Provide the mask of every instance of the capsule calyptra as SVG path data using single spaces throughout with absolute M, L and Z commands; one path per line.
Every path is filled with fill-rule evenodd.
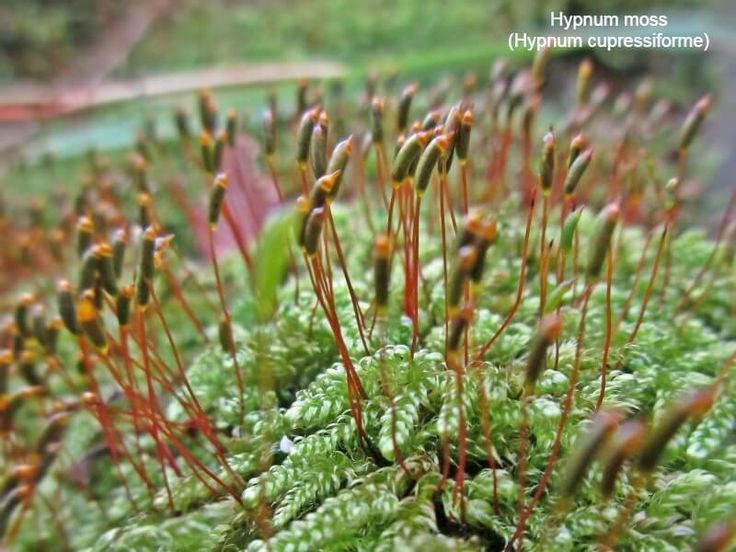
M 592 282 L 597 281 L 600 276 L 601 270 L 609 248 L 613 234 L 620 218 L 620 209 L 617 203 L 611 203 L 602 210 L 597 217 L 595 230 L 592 243 L 590 247 L 586 269 L 586 278 L 588 282 Z
M 556 314 L 551 314 L 543 317 L 540 323 L 536 334 L 531 341 L 526 366 L 524 388 L 524 394 L 528 396 L 534 393 L 537 381 L 543 370 L 545 365 L 547 349 L 559 336 L 562 329 L 562 317 Z
M 389 294 L 390 270 L 389 254 L 390 252 L 390 238 L 385 234 L 379 234 L 374 241 L 374 271 L 376 311 L 378 315 L 384 315 L 387 309 Z
M 208 223 L 211 230 L 215 231 L 220 216 L 226 192 L 229 184 L 229 180 L 227 174 L 223 173 L 218 174 L 212 187 L 209 199 L 208 212 Z

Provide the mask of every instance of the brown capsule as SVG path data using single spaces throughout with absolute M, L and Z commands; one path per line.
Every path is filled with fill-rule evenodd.
M 203 167 L 207 173 L 212 174 L 215 172 L 215 162 L 214 147 L 212 137 L 209 132 L 203 130 L 200 134 L 200 145 Z
M 95 253 L 98 257 L 98 269 L 102 285 L 105 291 L 110 295 L 114 297 L 118 292 L 117 281 L 114 264 L 113 253 L 113 249 L 108 242 L 104 242 L 98 245 Z
M 610 451 L 606 460 L 602 474 L 601 483 L 601 491 L 603 496 L 607 498 L 613 494 L 617 478 L 624 463 L 638 452 L 644 442 L 645 432 L 646 429 L 644 423 L 639 420 L 634 419 L 621 424 L 616 430 L 611 439 Z
M 296 205 L 296 216 L 297 222 L 295 226 L 295 235 L 298 246 L 303 248 L 304 244 L 305 232 L 307 222 L 311 209 L 311 201 L 306 196 L 302 195 L 297 198 Z
M 64 325 L 71 334 L 76 335 L 79 333 L 79 327 L 76 315 L 76 311 L 74 294 L 70 283 L 65 280 L 60 280 L 57 284 L 58 310 Z
M 332 188 L 328 195 L 328 202 L 334 201 L 339 192 L 340 186 L 344 176 L 346 167 L 352 154 L 354 140 L 352 134 L 344 140 L 340 142 L 334 147 L 327 166 L 326 174 L 332 174 L 339 171 Z
M 236 111 L 232 108 L 228 113 L 226 121 L 226 134 L 227 142 L 228 146 L 233 147 L 235 146 L 238 120 Z
M 384 141 L 383 121 L 385 105 L 383 100 L 374 96 L 371 102 L 372 126 L 372 136 L 374 144 L 380 144 Z
M 687 150 L 698 131 L 702 123 L 710 109 L 711 103 L 711 98 L 709 94 L 700 99 L 689 113 L 684 122 L 681 128 L 678 147 L 682 151 Z
M 0 503 L 0 536 L 5 536 L 8 524 L 16 508 L 23 502 L 27 501 L 32 496 L 32 486 L 28 485 L 22 485 L 16 487 L 2 497 L 4 499 Z
M 224 202 L 225 196 L 229 183 L 229 179 L 226 173 L 219 173 L 216 177 L 210 193 L 208 209 L 208 222 L 211 232 L 216 229 Z
M 735 530 L 733 521 L 720 521 L 709 526 L 705 531 L 693 548 L 693 552 L 726 552 L 734 538 L 734 534 Z
M 448 288 L 447 298 L 448 306 L 448 314 L 453 317 L 459 309 L 463 298 L 465 282 L 468 281 L 470 273 L 476 262 L 478 253 L 477 248 L 473 245 L 467 245 L 460 248 L 455 264 Z
M 456 315 L 451 322 L 448 339 L 448 351 L 450 355 L 455 354 L 459 351 L 462 343 L 462 339 L 465 331 L 468 327 L 473 317 L 473 307 L 472 303 L 466 303 L 464 307 Z
M 444 134 L 434 138 L 425 149 L 419 159 L 414 176 L 414 183 L 417 195 L 422 196 L 429 185 L 432 174 L 441 157 L 445 155 L 449 149 L 452 137 Z
M 124 264 L 125 254 L 128 242 L 128 235 L 126 230 L 121 228 L 116 231 L 113 238 L 113 266 L 115 278 L 119 278 L 122 274 Z
M 536 384 L 545 366 L 547 348 L 558 339 L 562 329 L 562 316 L 555 314 L 550 314 L 543 317 L 540 322 L 539 327 L 529 346 L 529 351 L 526 366 L 524 388 L 524 392 L 525 396 L 534 395 Z
M 610 246 L 612 237 L 620 218 L 620 209 L 617 203 L 610 203 L 598 215 L 592 243 L 590 245 L 586 270 L 586 279 L 589 283 L 593 283 L 599 279 L 603 264 Z
M 583 105 L 587 104 L 590 98 L 590 93 L 592 88 L 593 64 L 589 58 L 585 58 L 581 63 L 578 70 L 576 89 L 576 97 L 579 105 Z
M 569 197 L 574 193 L 585 171 L 589 165 L 592 158 L 593 151 L 592 149 L 588 149 L 578 155 L 569 167 L 563 186 L 565 195 Z
M 316 108 L 304 112 L 301 118 L 297 133 L 297 161 L 300 167 L 305 168 L 309 157 L 310 145 L 313 128 L 319 119 L 320 109 Z
M 318 207 L 313 209 L 308 216 L 304 233 L 304 249 L 307 255 L 311 256 L 315 255 L 318 249 L 319 240 L 322 230 L 324 224 L 325 214 L 324 208 Z
M 410 108 L 418 87 L 415 83 L 408 85 L 402 90 L 397 107 L 397 131 L 401 133 L 406 131 L 408 125 Z
M 135 293 L 135 289 L 133 285 L 126 285 L 121 288 L 116 301 L 116 314 L 118 322 L 121 327 L 125 327 L 129 325 L 131 312 L 131 303 Z
M 554 177 L 555 160 L 556 152 L 556 141 L 553 133 L 551 130 L 544 135 L 543 144 L 539 168 L 539 175 L 540 185 L 545 195 L 549 194 L 551 189 Z
M 472 110 L 468 109 L 462 114 L 462 116 L 456 143 L 456 149 L 459 161 L 463 165 L 467 164 L 467 160 L 468 156 L 470 135 L 474 119 Z
M 106 335 L 98 309 L 95 304 L 94 295 L 91 291 L 87 291 L 82 294 L 77 306 L 77 317 L 80 326 L 90 341 L 97 349 L 103 355 L 107 354 L 108 348 L 108 344 Z
M 425 131 L 429 131 L 434 129 L 439 124 L 441 117 L 441 111 L 437 109 L 429 112 L 422 121 L 420 130 Z
M 80 259 L 90 246 L 92 243 L 94 229 L 94 225 L 92 219 L 86 216 L 80 216 L 77 222 L 77 253 Z
M 702 417 L 711 407 L 716 398 L 717 386 L 711 386 L 706 388 L 684 393 L 673 401 L 661 418 L 646 440 L 639 455 L 638 467 L 642 472 L 652 473 L 667 445 L 680 427 L 689 419 Z
M 384 315 L 387 309 L 389 296 L 390 270 L 389 254 L 390 252 L 390 241 L 388 236 L 382 233 L 377 236 L 374 242 L 374 273 L 375 293 L 376 313 L 379 315 Z
M 596 456 L 603 448 L 609 438 L 620 422 L 620 414 L 614 411 L 602 411 L 595 413 L 589 424 L 575 442 L 573 451 L 566 465 L 560 488 L 560 494 L 565 499 L 572 497 L 583 480 L 589 468 Z

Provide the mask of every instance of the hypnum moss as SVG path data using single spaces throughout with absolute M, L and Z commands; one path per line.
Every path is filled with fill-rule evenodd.
M 293 116 L 271 103 L 260 126 L 263 158 L 232 111 L 223 130 L 212 94 L 200 92 L 201 145 L 192 144 L 193 125 L 185 108 L 174 114 L 180 141 L 163 143 L 150 133 L 139 136 L 134 166 L 115 169 L 95 155 L 77 197 L 60 199 L 59 217 L 45 220 L 2 217 L 3 307 L 8 314 L 0 331 L 0 465 L 4 473 L 0 495 L 0 531 L 7 546 L 19 549 L 156 550 L 558 550 L 619 548 L 629 550 L 726 550 L 736 517 L 736 412 L 731 367 L 736 351 L 733 197 L 713 241 L 681 221 L 687 209 L 679 183 L 697 179 L 699 164 L 692 155 L 711 100 L 701 100 L 688 116 L 661 113 L 653 99 L 639 93 L 635 105 L 608 99 L 587 59 L 578 74 L 577 102 L 553 121 L 542 99 L 546 56 L 530 71 L 496 64 L 487 90 L 466 78 L 459 103 L 450 90 L 370 86 L 370 95 L 354 104 L 313 101 L 309 83 L 301 83 Z M 281 205 L 255 240 L 253 230 L 269 207 L 268 196 Z M 334 129 L 350 126 L 354 134 L 339 137 Z M 231 237 L 234 253 L 222 246 Z

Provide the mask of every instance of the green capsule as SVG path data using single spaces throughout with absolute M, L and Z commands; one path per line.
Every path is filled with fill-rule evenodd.
M 689 113 L 682 126 L 679 137 L 679 142 L 678 146 L 681 151 L 687 150 L 698 131 L 702 123 L 710 109 L 711 103 L 711 99 L 710 95 L 706 95 L 698 101 L 694 107 Z
M 79 333 L 79 327 L 76 315 L 75 299 L 71 285 L 67 280 L 60 280 L 57 284 L 58 310 L 65 327 L 71 334 L 76 335 Z
M 301 118 L 297 133 L 297 161 L 300 167 L 305 168 L 309 157 L 310 145 L 312 133 L 314 126 L 319 121 L 320 108 L 315 108 L 304 113 Z
M 232 354 L 235 350 L 235 344 L 231 325 L 229 320 L 224 314 L 220 319 L 218 326 L 218 336 L 221 347 L 226 351 Z
M 48 346 L 48 328 L 45 308 L 41 305 L 36 305 L 33 309 L 31 318 L 33 335 L 37 342 L 46 350 Z
M 295 235 L 297 244 L 300 248 L 304 247 L 305 230 L 311 209 L 311 202 L 306 196 L 302 195 L 297 198 L 296 205 L 296 216 Z
M 572 166 L 573 162 L 577 159 L 578 155 L 586 149 L 588 145 L 588 139 L 582 133 L 578 133 L 572 140 L 570 146 L 568 160 L 567 164 L 568 168 Z
M 59 334 L 64 324 L 60 317 L 54 317 L 49 323 L 47 327 L 47 340 L 46 353 L 51 356 L 56 355 Z
M 413 134 L 406 139 L 398 151 L 394 159 L 392 170 L 392 182 L 395 187 L 399 186 L 408 176 L 413 165 L 419 158 L 431 135 L 429 132 L 419 132 Z
M 459 311 L 461 302 L 463 298 L 465 283 L 468 279 L 469 275 L 476 263 L 478 253 L 477 248 L 473 245 L 466 245 L 459 250 L 456 262 L 449 283 L 447 296 L 448 310 L 448 315 L 452 316 Z
M 341 171 L 337 170 L 337 171 L 325 175 L 319 178 L 313 185 L 309 200 L 310 200 L 310 207 L 313 208 L 323 207 L 325 205 L 334 189 L 335 183 L 340 176 Z
M 576 440 L 570 457 L 566 464 L 560 489 L 560 493 L 563 498 L 571 498 L 584 478 L 591 464 L 618 425 L 621 416 L 617 413 L 612 411 L 598 411 L 593 417 L 590 423 Z
M 181 141 L 186 142 L 190 140 L 191 136 L 191 129 L 189 120 L 189 116 L 187 112 L 183 107 L 178 107 L 175 113 L 175 123 L 179 137 Z
M 579 105 L 583 105 L 587 104 L 590 98 L 590 94 L 592 87 L 593 65 L 592 61 L 588 58 L 586 58 L 579 64 L 576 87 L 576 97 Z
M 578 155 L 569 167 L 563 186 L 565 196 L 569 197 L 573 195 L 585 171 L 589 165 L 592 158 L 593 149 L 588 149 Z
M 562 248 L 565 253 L 569 253 L 572 248 L 574 235 L 578 225 L 583 209 L 582 207 L 575 209 L 566 219 L 561 234 L 560 243 Z
M 298 114 L 304 113 L 307 109 L 308 105 L 307 97 L 308 87 L 308 81 L 305 79 L 300 79 L 298 83 L 297 91 L 296 112 Z
M 140 192 L 137 197 L 139 212 L 138 222 L 141 228 L 146 228 L 152 224 L 153 219 L 151 211 L 152 209 L 152 196 L 144 192 Z
M 92 292 L 88 291 L 82 294 L 77 306 L 77 317 L 80 326 L 90 341 L 101 354 L 106 355 L 108 350 L 108 344 L 105 330 L 97 307 L 94 301 L 94 296 Z
M 327 166 L 326 174 L 333 174 L 339 171 L 332 188 L 328 195 L 328 202 L 332 202 L 336 199 L 348 163 L 352 154 L 354 141 L 352 134 L 344 140 L 340 142 L 334 147 Z
M 462 114 L 462 116 L 456 142 L 456 151 L 461 165 L 467 164 L 470 135 L 474 119 L 472 110 L 468 109 Z
M 423 195 L 429 185 L 432 174 L 442 156 L 446 154 L 450 146 L 451 141 L 451 137 L 443 134 L 434 138 L 422 153 L 419 159 L 414 176 L 414 182 L 417 194 L 419 196 Z
M 213 168 L 212 172 L 217 172 L 221 170 L 223 162 L 225 146 L 227 138 L 224 130 L 217 134 L 214 145 L 213 150 Z
M 638 468 L 645 473 L 652 473 L 667 445 L 681 426 L 689 419 L 702 417 L 711 407 L 716 397 L 717 386 L 711 386 L 706 388 L 684 393 L 672 402 L 646 440 L 639 455 Z
M 156 242 L 157 232 L 155 226 L 149 226 L 143 233 L 141 248 L 141 254 L 139 268 L 140 277 L 145 280 L 152 280 L 154 273 L 154 259 L 156 248 Z
M 455 315 L 450 324 L 448 339 L 448 356 L 455 356 L 460 349 L 465 331 L 468 327 L 473 317 L 473 305 L 467 302 L 466 305 Z
M 228 113 L 226 121 L 226 131 L 227 145 L 231 147 L 235 146 L 237 130 L 237 125 L 238 121 L 237 114 L 235 110 L 231 109 Z
M 263 119 L 263 144 L 265 155 L 270 158 L 274 155 L 276 147 L 276 133 L 274 113 L 272 109 L 269 109 L 264 112 Z
M 97 248 L 95 253 L 98 257 L 98 269 L 102 285 L 105 291 L 110 295 L 114 297 L 118 294 L 117 280 L 114 263 L 113 250 L 109 243 L 103 241 Z
M 208 222 L 211 232 L 216 229 L 221 212 L 229 182 L 228 176 L 224 173 L 219 173 L 216 178 L 210 193 L 208 209 Z
M 35 449 L 36 453 L 43 457 L 50 454 L 55 455 L 55 451 L 50 450 L 52 446 L 61 441 L 71 418 L 71 414 L 66 411 L 63 411 L 52 414 L 49 418 L 47 423 L 38 439 Z
M 385 234 L 379 234 L 374 241 L 374 273 L 375 295 L 376 313 L 379 315 L 384 315 L 388 307 L 390 274 L 390 264 L 389 260 L 390 246 L 390 242 L 389 237 Z
M 4 536 L 6 532 L 8 524 L 15 511 L 20 504 L 27 501 L 32 495 L 32 485 L 22 485 L 14 488 L 2 497 L 0 504 L 0 536 Z
M 383 121 L 385 105 L 383 100 L 377 97 L 374 97 L 371 102 L 372 128 L 372 139 L 375 144 L 380 144 L 384 141 Z
M 211 135 L 206 131 L 202 131 L 200 134 L 200 148 L 202 157 L 202 161 L 204 169 L 208 174 L 213 174 L 215 171 L 215 158 L 213 141 Z
M 589 250 L 588 261 L 586 268 L 586 280 L 590 283 L 598 281 L 606 256 L 611 244 L 612 237 L 620 218 L 620 209 L 617 203 L 611 203 L 604 208 L 597 217 L 596 226 L 591 245 Z
M 548 347 L 557 340 L 562 329 L 562 317 L 556 314 L 551 314 L 543 317 L 540 322 L 539 327 L 529 346 L 529 353 L 527 359 L 524 386 L 524 393 L 526 396 L 533 395 L 535 390 L 536 384 L 544 368 L 546 359 L 546 355 Z
M 542 154 L 539 167 L 539 177 L 540 185 L 545 195 L 549 194 L 553 183 L 555 163 L 556 141 L 553 133 L 551 130 L 544 135 Z
M 313 209 L 308 216 L 304 233 L 304 249 L 307 255 L 311 256 L 315 255 L 318 249 L 319 241 L 324 224 L 325 214 L 324 208 L 318 207 Z
M 418 88 L 416 84 L 410 84 L 403 88 L 400 96 L 397 108 L 397 131 L 401 133 L 405 132 L 407 128 L 409 120 L 409 115 L 412 102 Z
M 113 264 L 114 274 L 117 279 L 122 275 L 125 257 L 128 241 L 128 235 L 126 229 L 117 229 L 113 238 Z
M 312 133 L 310 152 L 310 162 L 315 179 L 323 176 L 327 169 L 327 128 L 321 124 L 314 125 Z
M 24 350 L 21 354 L 18 364 L 19 372 L 28 385 L 33 386 L 43 386 L 43 381 L 39 376 L 36 370 L 36 354 L 29 350 Z
M 93 289 L 98 272 L 100 258 L 97 245 L 93 245 L 84 254 L 80 268 L 78 287 L 80 290 Z
M 32 326 L 29 320 L 29 310 L 34 300 L 33 294 L 25 293 L 21 298 L 16 306 L 14 317 L 16 327 L 20 335 L 24 338 L 28 338 L 32 336 Z
M 0 398 L 8 392 L 8 379 L 11 366 L 13 362 L 13 352 L 9 349 L 0 349 Z
M 90 246 L 92 242 L 94 230 L 94 224 L 91 218 L 84 216 L 80 216 L 77 222 L 77 253 L 79 258 L 81 258 Z
M 489 248 L 495 241 L 497 234 L 497 222 L 495 217 L 491 216 L 483 222 L 478 230 L 475 242 L 477 253 L 475 263 L 471 269 L 470 274 L 471 279 L 475 284 L 479 284 L 482 278 L 487 254 Z
M 131 157 L 131 169 L 133 173 L 133 180 L 137 191 L 140 192 L 150 193 L 150 187 L 148 181 L 147 163 L 144 157 L 136 154 Z
M 126 285 L 121 288 L 116 301 L 116 314 L 119 326 L 124 327 L 128 326 L 130 322 L 131 308 L 132 300 L 135 294 L 135 290 L 133 285 Z

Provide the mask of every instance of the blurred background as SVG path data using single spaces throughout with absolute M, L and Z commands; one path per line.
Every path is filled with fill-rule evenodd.
M 0 176 L 4 186 L 43 194 L 49 177 L 34 174 L 34 167 L 53 165 L 56 180 L 71 182 L 81 160 L 91 148 L 112 154 L 129 150 L 143 124 L 156 124 L 160 136 L 174 136 L 171 109 L 183 102 L 192 102 L 199 88 L 212 87 L 223 105 L 234 105 L 244 114 L 259 114 L 268 92 L 293 97 L 293 84 L 299 77 L 343 83 L 348 90 L 359 89 L 368 75 L 428 82 L 474 73 L 484 83 L 494 60 L 502 56 L 517 64 L 531 61 L 533 53 L 509 52 L 505 41 L 512 30 L 549 34 L 549 12 L 622 14 L 627 13 L 667 14 L 669 21 L 667 32 L 678 35 L 708 32 L 713 43 L 709 53 L 629 50 L 614 52 L 567 51 L 554 59 L 550 96 L 572 93 L 554 84 L 568 80 L 584 55 L 593 57 L 599 72 L 617 87 L 636 87 L 645 77 L 651 79 L 655 93 L 669 99 L 677 109 L 686 110 L 703 92 L 714 92 L 716 116 L 708 122 L 705 142 L 711 201 L 733 186 L 736 163 L 732 145 L 736 143 L 736 35 L 736 6 L 731 0 L 647 2 L 635 0 L 466 0 L 450 2 L 443 0 L 207 0 L 2 0 L 0 7 Z

